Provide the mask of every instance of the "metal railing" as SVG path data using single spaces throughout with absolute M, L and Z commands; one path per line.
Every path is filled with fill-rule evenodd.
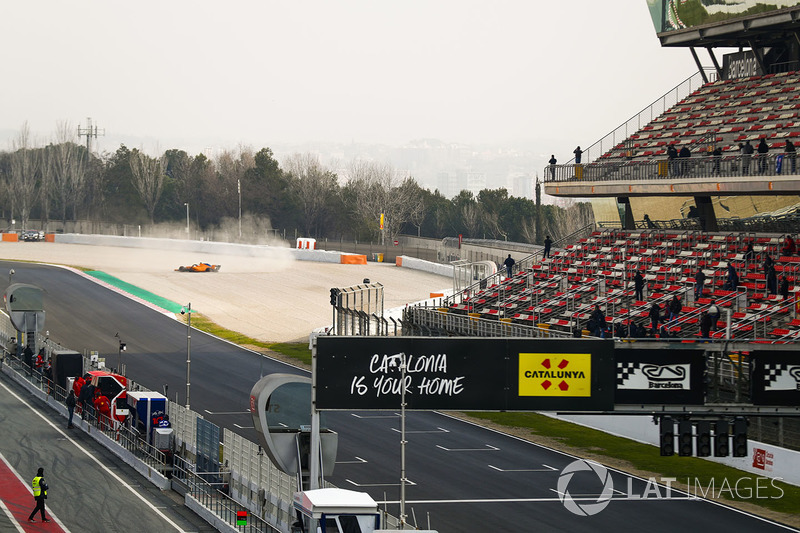
M 211 512 L 222 521 L 230 525 L 238 531 L 249 533 L 282 533 L 280 529 L 276 528 L 259 517 L 254 515 L 243 505 L 229 497 L 225 492 L 228 486 L 226 482 L 209 481 L 204 477 L 206 473 L 195 472 L 192 464 L 185 461 L 179 457 L 175 457 L 173 469 L 173 478 L 181 482 L 186 488 L 187 493 L 203 507 Z M 246 512 L 246 524 L 241 525 L 237 524 L 237 516 L 238 512 Z M 219 476 L 219 472 L 208 473 L 212 478 Z
M 404 320 L 408 324 L 405 329 L 408 336 L 420 333 L 428 335 L 437 334 L 446 334 L 462 336 L 556 338 L 568 338 L 573 336 L 572 331 L 561 331 L 511 322 L 506 319 L 490 319 L 474 316 L 457 314 L 433 308 L 417 306 L 407 308 L 404 312 Z
M 659 98 L 624 122 L 587 148 L 583 150 L 582 161 L 590 162 L 597 159 L 641 129 L 645 125 L 664 113 L 705 84 L 702 73 L 698 71 L 668 91 Z M 716 79 L 716 72 L 712 69 L 705 69 L 710 80 Z M 567 162 L 574 161 L 574 157 Z
M 672 180 L 680 179 L 758 176 L 796 175 L 796 159 L 785 153 L 773 153 L 763 155 L 709 156 L 654 160 L 623 160 L 577 165 L 573 164 L 548 166 L 544 168 L 544 183 L 609 181 Z M 777 172 L 777 160 L 782 157 L 781 171 Z

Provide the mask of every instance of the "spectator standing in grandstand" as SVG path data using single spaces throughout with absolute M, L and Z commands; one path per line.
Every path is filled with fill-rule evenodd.
M 701 267 L 699 267 L 697 272 L 695 275 L 695 301 L 702 297 L 703 293 L 703 289 L 705 280 L 706 280 L 706 276 Z
M 766 273 L 766 287 L 770 294 L 775 295 L 777 294 L 778 285 L 776 271 L 776 270 L 773 264 L 768 269 Z
M 791 140 L 787 139 L 786 142 L 784 152 L 785 150 L 786 157 L 790 162 L 791 169 L 791 173 L 795 175 L 796 169 L 796 150 L 794 145 Z
M 581 162 L 582 155 L 583 151 L 581 150 L 580 146 L 576 146 L 578 147 L 573 151 L 575 158 L 575 164 L 580 164 Z
M 785 274 L 782 274 L 780 278 L 779 289 L 779 294 L 782 296 L 783 300 L 787 300 L 789 296 L 789 284 L 788 279 Z
M 759 173 L 762 174 L 766 173 L 769 148 L 764 138 L 762 137 L 759 143 L 757 148 L 759 163 Z
M 669 313 L 668 317 L 667 322 L 670 322 L 676 319 L 679 315 L 682 309 L 682 305 L 677 295 L 674 295 L 668 306 Z
M 710 332 L 712 321 L 710 317 L 708 312 L 702 310 L 699 324 L 700 328 L 700 337 L 707 340 L 710 336 Z
M 544 241 L 543 258 L 550 258 L 551 247 L 553 242 L 549 235 L 547 235 Z
M 605 338 L 606 323 L 606 319 L 605 315 L 597 303 L 594 310 L 590 316 L 590 322 L 593 326 L 592 331 L 593 336 L 603 338 Z
M 774 265 L 774 261 L 769 254 L 765 254 L 764 264 L 763 266 L 765 277 L 770 267 Z
M 756 253 L 755 251 L 752 243 L 748 243 L 744 255 L 744 259 L 749 262 L 755 261 L 756 257 Z
M 720 314 L 720 310 L 716 303 L 712 300 L 707 312 L 711 322 L 710 329 L 716 331 Z
M 651 331 L 654 336 L 658 331 L 658 325 L 661 320 L 661 316 L 659 304 L 654 301 L 650 310 L 648 316 L 651 322 Z
M 637 301 L 644 301 L 643 293 L 644 283 L 644 279 L 640 271 L 637 270 L 636 274 L 635 274 L 633 279 L 634 285 L 635 297 Z
M 754 150 L 749 140 L 741 147 L 743 174 L 745 175 L 749 175 L 749 171 L 751 159 L 753 154 Z
M 797 252 L 796 244 L 794 240 L 791 235 L 787 234 L 785 239 L 784 244 L 781 250 L 783 256 L 787 256 L 788 257 L 793 255 Z
M 555 165 L 557 164 L 557 160 L 554 155 L 555 154 L 551 154 L 551 157 L 549 161 L 551 174 L 552 179 L 555 179 Z
M 721 160 L 722 150 L 718 145 L 715 145 L 712 151 L 713 164 L 712 171 L 715 174 L 719 175 L 720 171 L 720 164 Z
M 739 281 L 739 277 L 732 263 L 728 263 L 727 272 L 727 281 L 726 286 L 727 290 L 735 291 L 737 289 Z
M 677 167 L 676 160 L 678 157 L 678 153 L 674 145 L 669 145 L 667 149 L 668 165 L 670 171 L 670 175 L 676 175 L 679 173 L 679 169 Z
M 681 164 L 680 174 L 685 176 L 689 174 L 689 163 L 688 159 L 691 157 L 691 153 L 687 146 L 683 146 L 679 152 L 679 157 L 681 160 L 680 166 Z
M 648 229 L 655 229 L 656 227 L 654 223 L 651 220 L 648 214 L 644 214 L 644 221 Z
M 512 258 L 511 254 L 508 254 L 508 256 L 504 262 L 505 268 L 506 266 L 507 278 L 512 278 L 513 268 L 515 264 L 515 260 Z

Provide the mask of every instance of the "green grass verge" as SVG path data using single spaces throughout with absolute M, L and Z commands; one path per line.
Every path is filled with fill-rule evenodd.
M 269 345 L 269 349 L 282 354 L 287 357 L 297 360 L 311 367 L 312 358 L 311 351 L 308 347 L 308 343 L 275 343 Z
M 311 366 L 311 352 L 306 343 L 266 343 L 247 336 L 221 327 L 216 324 L 203 315 L 198 313 L 192 312 L 192 327 L 211 334 L 238 345 L 248 345 L 277 352 L 300 363 Z
M 658 478 L 677 478 L 677 483 L 686 484 L 688 479 L 692 494 L 702 495 L 701 490 L 707 490 L 713 479 L 716 495 L 726 479 L 732 491 L 722 490 L 723 499 L 750 503 L 777 512 L 800 515 L 800 487 L 776 481 L 774 485 L 781 488 L 783 495 L 769 483 L 761 485 L 760 496 L 771 496 L 776 499 L 755 499 L 756 475 L 700 458 L 675 456 L 665 457 L 660 456 L 658 448 L 539 414 L 512 412 L 503 413 L 487 412 L 468 412 L 469 417 L 489 421 L 502 426 L 521 428 L 535 435 L 551 438 L 567 446 L 598 456 L 627 461 L 635 469 L 653 473 Z M 750 497 L 737 497 L 737 491 L 733 488 L 737 480 L 750 477 L 741 481 L 740 496 L 746 496 L 745 486 L 753 490 Z

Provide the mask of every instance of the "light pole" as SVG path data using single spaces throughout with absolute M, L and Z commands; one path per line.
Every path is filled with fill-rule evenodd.
M 406 422 L 405 417 L 406 403 L 405 399 L 407 367 L 406 355 L 403 351 L 390 357 L 388 363 L 390 367 L 398 366 L 401 373 L 401 387 L 400 391 L 401 397 L 401 459 L 400 490 L 400 508 L 399 525 L 401 530 L 405 529 L 407 516 L 405 512 L 405 506 L 406 500 L 405 493 L 407 478 L 406 480 L 405 449 L 407 443 L 406 438 Z
M 242 207 L 241 188 L 240 179 L 237 179 L 237 185 L 239 205 L 239 239 L 241 239 L 242 235 L 242 219 L 241 221 L 242 213 Z
M 191 303 L 189 303 L 186 308 L 181 308 L 181 314 L 187 314 L 187 349 L 186 372 L 186 409 L 190 409 L 190 373 L 191 351 Z
M 187 239 L 189 238 L 190 234 L 190 229 L 189 208 L 189 203 L 184 203 L 184 204 L 186 208 L 186 229 Z

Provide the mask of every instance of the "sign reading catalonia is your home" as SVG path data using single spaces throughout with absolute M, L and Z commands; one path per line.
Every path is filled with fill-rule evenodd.
M 599 411 L 614 410 L 615 372 L 612 341 L 599 340 L 499 338 L 361 337 L 323 336 L 317 338 L 316 365 L 316 409 L 321 410 L 399 409 L 401 392 L 404 386 L 407 409 L 424 410 L 450 409 L 454 410 L 523 411 L 528 410 Z M 403 363 L 405 363 L 405 380 L 403 384 Z

